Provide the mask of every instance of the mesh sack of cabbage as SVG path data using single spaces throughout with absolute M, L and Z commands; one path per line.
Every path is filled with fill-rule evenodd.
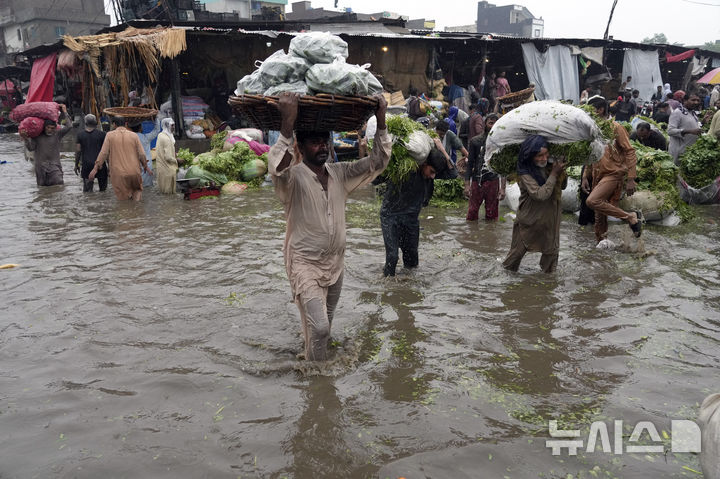
M 289 48 L 290 53 L 306 59 L 313 64 L 324 63 L 330 63 L 339 58 L 345 60 L 348 56 L 348 44 L 338 36 L 325 32 L 310 32 L 300 34 L 296 36 L 291 40 Z
M 551 157 L 564 157 L 569 166 L 581 165 L 596 162 L 603 156 L 606 146 L 612 139 L 612 124 L 605 120 L 594 119 L 591 115 L 582 109 L 554 101 L 537 101 L 522 105 L 501 117 L 495 124 L 490 132 L 486 143 L 485 160 L 491 170 L 503 176 L 515 173 L 520 145 L 530 135 L 543 135 L 550 144 L 549 152 Z
M 315 64 L 307 71 L 305 80 L 309 89 L 315 92 L 339 95 L 358 96 L 374 95 L 383 91 L 382 85 L 368 70 L 370 63 L 361 66 L 346 63 L 343 59 L 339 59 L 329 64 Z
M 238 81 L 235 93 L 238 97 L 244 93 L 251 94 L 262 94 L 268 89 L 279 85 L 290 84 L 294 85 L 304 80 L 305 75 L 311 64 L 305 59 L 292 54 L 287 54 L 282 50 L 278 50 L 270 56 L 265 61 L 256 61 L 255 65 L 258 69 Z

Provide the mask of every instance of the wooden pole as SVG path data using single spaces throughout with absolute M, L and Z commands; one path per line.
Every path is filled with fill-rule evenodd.
M 183 120 L 184 115 L 183 115 L 181 94 L 180 79 L 180 75 L 176 59 L 175 57 L 170 60 L 171 65 L 172 87 L 172 102 L 176 131 L 182 139 L 187 138 Z

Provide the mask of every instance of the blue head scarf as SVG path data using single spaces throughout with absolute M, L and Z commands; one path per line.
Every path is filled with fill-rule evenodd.
M 483 117 L 487 115 L 489 108 L 489 100 L 486 98 L 481 98 L 478 102 L 479 112 Z
M 542 173 L 540 168 L 535 165 L 533 161 L 534 157 L 540 152 L 542 148 L 548 148 L 548 143 L 545 137 L 538 135 L 534 135 L 525 139 L 521 145 L 517 165 L 517 175 L 530 175 L 535 179 L 539 186 L 544 186 L 546 179 Z
M 456 119 L 457 121 L 458 112 L 458 108 L 455 106 L 451 106 L 448 112 L 448 117 L 446 120 L 450 127 L 450 131 L 451 131 L 456 134 L 458 133 L 457 128 Z

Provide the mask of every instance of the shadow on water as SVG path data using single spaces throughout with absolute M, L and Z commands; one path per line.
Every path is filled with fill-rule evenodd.
M 625 440 L 637 421 L 651 421 L 667 433 L 672 419 L 695 419 L 699 403 L 720 384 L 719 207 L 700 207 L 698 221 L 675 228 L 648 227 L 643 236 L 650 256 L 594 250 L 592 230 L 578 228 L 572 215 L 562 218 L 559 273 L 547 276 L 538 271 L 538 255 L 528 255 L 516 275 L 500 267 L 510 242 L 512 221 L 466 223 L 463 209 L 425 208 L 421 215 L 420 266 L 414 270 L 399 269 L 396 279 L 382 279 L 384 252 L 378 217 L 379 206 L 370 188 L 354 193 L 347 206 L 348 239 L 344 288 L 333 326 L 329 363 L 315 364 L 298 359 L 302 349 L 299 315 L 291 299 L 282 254 L 285 226 L 282 208 L 268 188 L 238 196 L 189 201 L 146 189 L 142 203 L 117 202 L 111 190 L 82 195 L 79 178 L 66 174 L 64 186 L 39 189 L 16 138 L 0 137 L 8 163 L 0 165 L 5 186 L 0 192 L 0 220 L 4 226 L 0 263 L 17 263 L 18 267 L 0 271 L 0 289 L 4 292 L 0 337 L 0 477 L 235 477 L 312 478 L 538 477 L 686 477 L 699 467 L 693 454 L 607 454 L 582 450 L 578 456 L 553 456 L 546 446 L 548 420 L 556 419 L 563 428 L 580 429 L 585 440 L 591 422 L 624 420 Z M 62 159 L 65 172 L 72 172 L 72 157 Z M 613 224 L 610 233 L 618 239 L 624 230 Z

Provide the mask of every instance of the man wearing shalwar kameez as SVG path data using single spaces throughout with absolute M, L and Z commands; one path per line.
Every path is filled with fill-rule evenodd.
M 298 109 L 298 94 L 285 93 L 280 96 L 278 107 L 282 117 L 280 137 L 268 153 L 269 169 L 277 196 L 284 205 L 287 227 L 283 253 L 294 300 L 299 308 L 305 344 L 305 357 L 309 360 L 325 360 L 331 324 L 342 286 L 346 240 L 345 221 L 345 204 L 349 194 L 358 188 L 369 183 L 383 171 L 389 162 L 391 145 L 385 121 L 387 104 L 382 95 L 378 97 L 379 103 L 376 113 L 378 124 L 372 152 L 368 157 L 352 162 L 326 163 L 329 153 L 329 132 L 296 132 L 297 150 L 301 157 L 296 159 L 293 144 L 293 131 Z
M 104 163 L 108 161 L 112 186 L 118 200 L 131 200 L 141 201 L 143 188 L 142 182 L 141 169 L 152 175 L 152 170 L 148 167 L 144 149 L 136 133 L 126 128 L 125 118 L 115 117 L 112 123 L 117 127 L 112 131 L 107 133 L 106 137 L 93 169 L 88 176 L 88 180 L 93 180 Z
M 677 164 L 679 158 L 684 152 L 688 145 L 692 145 L 699 137 L 702 133 L 698 118 L 695 112 L 700 106 L 700 97 L 695 94 L 691 94 L 684 97 L 683 101 L 683 105 L 674 110 L 670 116 L 667 130 L 669 138 L 669 146 L 668 151 Z
M 598 243 L 606 238 L 608 227 L 607 217 L 611 216 L 627 222 L 636 237 L 640 237 L 642 230 L 641 216 L 636 212 L 628 212 L 621 209 L 617 206 L 624 186 L 627 196 L 632 196 L 636 188 L 636 153 L 630 142 L 628 134 L 624 127 L 618 123 L 614 122 L 615 139 L 612 144 L 607 146 L 603 157 L 597 162 L 584 169 L 581 187 L 588 195 L 585 204 L 595 212 L 595 221 L 594 228 L 596 239 Z M 607 117 L 607 101 L 601 97 L 593 97 L 588 102 L 602 118 Z M 590 185 L 590 176 L 592 180 L 592 189 Z
M 551 273 L 556 270 L 559 252 L 559 232 L 561 217 L 561 199 L 562 191 L 567 183 L 567 176 L 564 171 L 565 165 L 564 161 L 557 161 L 548 169 L 548 142 L 543 136 L 534 135 L 527 138 L 521 145 L 517 167 L 517 181 L 521 192 L 518 210 L 514 225 L 510 250 L 502 266 L 510 271 L 517 271 L 522 259 L 527 252 L 542 252 L 540 265 L 544 273 Z
M 174 194 L 176 191 L 176 181 L 178 169 L 179 168 L 175 150 L 174 125 L 174 121 L 170 118 L 166 118 L 162 120 L 162 132 L 158 135 L 158 139 L 156 147 L 157 157 L 156 163 L 157 181 L 157 187 L 159 192 L 165 194 Z

